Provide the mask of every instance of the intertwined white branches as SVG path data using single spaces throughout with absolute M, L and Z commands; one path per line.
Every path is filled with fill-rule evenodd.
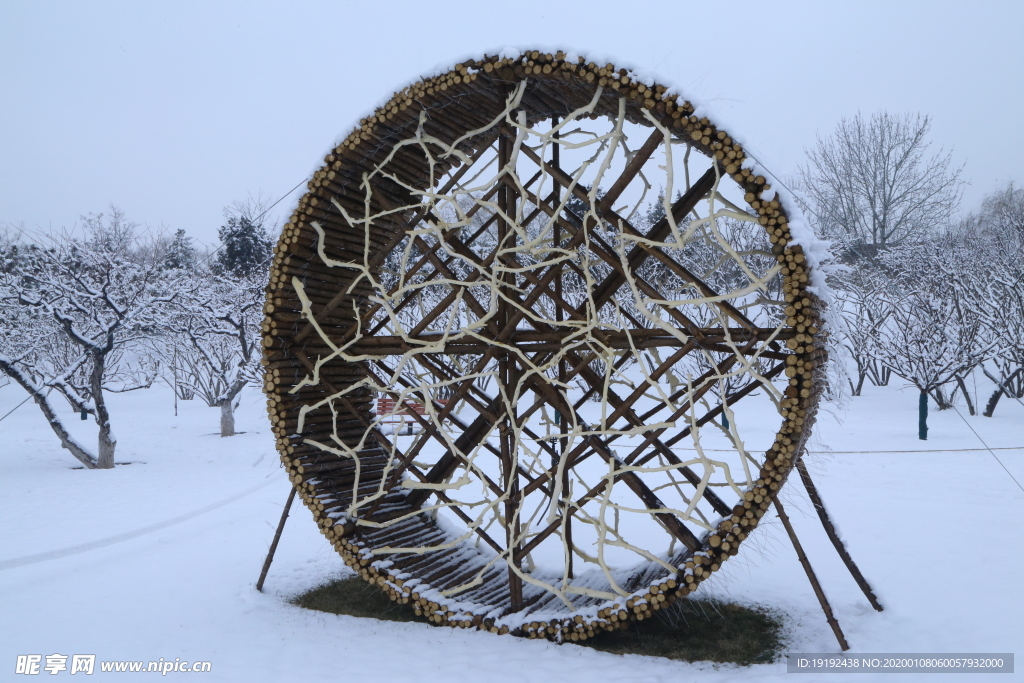
M 343 336 L 320 324 L 300 278 L 291 281 L 313 330 L 330 350 L 292 393 L 322 384 L 321 373 L 336 363 L 361 363 L 368 371 L 365 379 L 301 408 L 299 434 L 310 414 L 336 413 L 343 398 L 367 391 L 395 400 L 396 408 L 376 416 L 356 446 L 339 437 L 306 439 L 326 452 L 356 461 L 348 518 L 368 528 L 396 525 L 426 509 L 450 533 L 439 544 L 376 548 L 375 555 L 419 553 L 473 542 L 490 560 L 473 579 L 445 592 L 456 595 L 473 587 L 491 564 L 505 564 L 525 583 L 552 594 L 571 608 L 575 595 L 604 600 L 627 594 L 635 563 L 676 571 L 688 540 L 713 529 L 724 510 L 751 488 L 761 464 L 750 448 L 764 450 L 775 436 L 781 393 L 772 380 L 785 366 L 779 270 L 762 229 L 725 187 L 713 166 L 649 117 L 643 126 L 628 119 L 623 99 L 617 116 L 590 120 L 600 96 L 560 120 L 530 120 L 520 106 L 524 82 L 490 124 L 450 144 L 423 131 L 395 144 L 390 156 L 363 179 L 364 212 L 333 202 L 348 224 L 364 232 L 367 247 L 361 263 L 329 257 L 325 229 L 317 222 L 319 257 L 330 267 L 358 271 L 355 286 L 370 286 L 369 302 L 351 311 L 359 330 Z M 417 148 L 431 164 L 455 155 L 470 168 L 454 183 L 451 174 L 430 178 L 426 188 L 412 185 L 388 168 L 398 149 Z M 423 216 L 380 268 L 372 264 L 371 237 L 376 227 L 415 213 Z M 382 523 L 368 518 L 396 483 L 411 493 L 429 492 L 422 509 Z M 360 453 L 376 444 L 388 449 L 390 459 L 375 491 L 361 490 Z M 373 212 L 375 184 L 384 181 L 407 190 L 416 202 Z M 649 161 L 612 196 L 606 195 L 653 132 L 662 136 Z M 676 201 L 704 173 L 712 173 L 710 185 L 681 212 Z M 470 158 L 463 141 L 493 140 L 503 134 L 507 141 Z M 754 393 L 763 406 L 751 414 L 736 402 Z M 402 437 L 394 422 L 412 423 L 418 432 Z M 729 447 L 725 456 L 712 458 L 707 442 Z M 644 214 L 654 187 L 662 189 L 661 199 Z M 573 557 L 594 571 L 573 570 Z

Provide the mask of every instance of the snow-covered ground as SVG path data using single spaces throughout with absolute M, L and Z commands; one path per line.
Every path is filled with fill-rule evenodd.
M 586 681 L 781 680 L 787 676 L 785 662 L 740 669 L 611 655 L 584 648 L 415 624 L 399 624 L 310 612 L 291 606 L 286 599 L 342 572 L 342 564 L 299 504 L 285 531 L 263 595 L 253 588 L 288 490 L 264 417 L 262 396 L 247 388 L 238 416 L 239 437 L 216 437 L 218 412 L 195 401 L 181 402 L 175 418 L 170 391 L 156 388 L 111 397 L 119 461 L 133 463 L 110 471 L 84 471 L 59 445 L 31 401 L 0 423 L 0 680 L 13 680 L 18 654 L 94 654 L 102 660 L 212 661 L 208 681 L 442 680 L 447 681 Z M 815 451 L 808 459 L 823 495 L 854 556 L 887 610 L 874 613 L 836 556 L 795 478 L 783 497 L 854 652 L 1024 652 L 1024 554 L 1018 521 L 1024 494 L 988 451 L 847 454 L 838 451 L 981 449 L 980 441 L 955 411 L 932 412 L 929 442 L 916 440 L 916 394 L 896 387 L 865 389 L 840 418 L 823 415 L 816 429 Z M 788 615 L 790 652 L 837 652 L 837 646 L 777 518 L 770 514 L 736 559 L 701 589 L 735 601 L 770 606 Z M 1004 397 L 993 419 L 963 415 L 990 447 L 1024 447 L 1024 405 Z M 1017 478 L 1024 483 L 1024 448 L 995 452 Z M 18 388 L 0 387 L 0 416 L 25 398 Z M 869 680 L 871 675 L 833 674 L 824 681 Z M 133 675 L 96 672 L 97 680 L 131 680 Z M 93 423 L 70 422 L 84 439 Z M 911 680 L 916 676 L 895 674 L 884 681 Z

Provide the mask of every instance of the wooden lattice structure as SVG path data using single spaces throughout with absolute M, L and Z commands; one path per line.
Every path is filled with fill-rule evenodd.
M 820 389 L 823 351 L 817 299 L 808 292 L 809 263 L 790 230 L 786 204 L 754 170 L 741 145 L 676 93 L 613 65 L 535 52 L 470 61 L 398 92 L 328 154 L 283 231 L 273 260 L 263 329 L 268 409 L 283 462 L 298 493 L 342 558 L 365 579 L 439 623 L 573 641 L 640 619 L 688 594 L 739 550 L 786 480 L 808 437 Z M 403 412 L 418 427 L 411 435 L 388 434 L 373 406 L 381 399 L 420 407 Z

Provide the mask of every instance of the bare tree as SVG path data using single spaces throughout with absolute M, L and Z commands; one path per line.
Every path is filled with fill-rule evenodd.
M 164 306 L 176 298 L 180 282 L 165 276 L 138 246 L 137 224 L 127 221 L 121 211 L 112 207 L 109 217 L 96 213 L 84 219 L 85 239 L 65 235 L 40 239 L 41 244 L 8 251 L 0 276 L 0 305 L 4 319 L 21 323 L 9 325 L 0 344 L 0 369 L 30 393 L 63 445 L 88 468 L 113 468 L 116 443 L 104 392 L 126 391 L 150 385 L 153 373 L 144 360 L 133 367 L 124 362 L 124 353 L 152 334 L 160 326 Z M 48 397 L 55 389 L 76 411 L 94 416 L 99 429 L 97 453 L 72 439 Z
M 988 231 L 1006 239 L 1014 241 L 1019 245 L 1024 243 L 1024 189 L 1016 188 L 1010 182 L 1006 187 L 986 197 L 982 205 L 981 220 L 982 224 Z
M 950 325 L 948 321 L 952 312 L 946 300 L 917 292 L 893 308 L 892 322 L 881 341 L 887 361 L 895 374 L 908 381 L 919 390 L 919 439 L 927 440 L 928 395 L 953 380 L 956 376 L 965 374 L 981 360 L 971 353 L 978 330 L 976 325 Z
M 246 385 L 257 382 L 260 374 L 259 331 L 263 293 L 262 279 L 256 276 L 239 278 L 212 275 L 207 272 L 193 275 L 199 280 L 191 291 L 177 300 L 167 339 L 163 343 L 165 359 L 176 353 L 176 368 L 179 374 L 178 383 L 203 399 L 209 406 L 220 408 L 220 432 L 222 437 L 234 436 L 235 432 L 234 407 L 239 394 Z
M 982 372 L 996 385 L 983 412 L 984 416 L 991 417 L 999 400 L 1004 395 L 1015 398 L 1024 398 L 1024 248 L 1011 252 L 1003 252 L 989 255 L 988 266 L 989 275 L 984 288 L 985 294 L 979 305 L 988 333 L 994 338 L 994 349 L 988 362 L 982 365 Z
M 233 204 L 225 209 L 226 223 L 218 230 L 221 244 L 212 254 L 198 255 L 181 230 L 166 250 L 165 267 L 188 271 L 194 286 L 187 296 L 179 297 L 166 337 L 157 345 L 163 355 L 181 375 L 175 379 L 175 386 L 201 397 L 209 406 L 220 408 L 220 432 L 222 437 L 233 436 L 235 432 L 234 410 L 238 396 L 246 384 L 257 383 L 260 375 L 259 328 L 272 244 L 267 232 L 272 220 L 267 216 L 273 204 L 260 195 Z
M 880 248 L 897 245 L 934 227 L 945 225 L 958 206 L 961 196 L 960 168 L 953 168 L 951 154 L 940 150 L 932 156 L 927 156 L 930 143 L 927 138 L 931 122 L 927 115 L 892 115 L 882 111 L 866 119 L 860 113 L 851 119 L 843 118 L 830 138 L 818 138 L 815 148 L 807 151 L 809 165 L 801 169 L 802 184 L 812 203 L 825 236 L 843 240 L 872 254 Z
M 919 439 L 927 439 L 928 395 L 932 396 L 942 409 L 950 407 L 952 399 L 943 393 L 943 387 L 955 382 L 969 401 L 964 380 L 987 356 L 995 342 L 985 332 L 970 265 L 973 261 L 968 244 L 957 241 L 956 236 L 948 235 L 923 243 L 888 252 L 882 261 L 894 274 L 894 282 L 886 294 L 891 311 L 888 323 L 883 327 L 877 341 L 879 355 L 895 374 L 908 381 L 919 390 Z
M 1024 398 L 1024 191 L 1009 183 L 984 199 L 980 212 L 966 215 L 958 224 L 959 254 L 947 260 L 942 270 L 954 273 L 953 278 L 959 282 L 962 289 L 970 292 L 973 306 L 980 312 L 983 323 L 982 333 L 993 348 L 980 367 L 984 375 L 996 385 L 982 414 L 991 417 L 1001 397 Z M 962 392 L 967 390 L 960 381 Z
M 890 283 L 886 274 L 871 262 L 862 262 L 844 272 L 838 273 L 830 281 L 836 292 L 836 304 L 841 317 L 837 330 L 837 342 L 854 363 L 856 370 L 856 382 L 852 376 L 848 378 L 852 395 L 860 397 L 865 379 L 869 379 L 874 386 L 887 386 L 892 369 L 884 362 L 877 342 L 892 313 L 892 302 L 900 299 L 890 291 Z

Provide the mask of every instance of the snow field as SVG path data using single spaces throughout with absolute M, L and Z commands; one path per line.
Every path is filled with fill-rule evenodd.
M 155 389 L 110 396 L 119 462 L 134 463 L 111 471 L 77 470 L 30 401 L 0 424 L 0 680 L 12 680 L 16 654 L 96 654 L 98 660 L 210 660 L 209 681 L 376 680 L 596 681 L 784 680 L 785 663 L 739 668 L 615 656 L 581 648 L 452 629 L 360 619 L 306 611 L 287 604 L 287 599 L 345 571 L 303 507 L 296 503 L 262 595 L 253 588 L 288 490 L 264 417 L 262 396 L 246 388 L 236 422 L 244 434 L 224 440 L 216 436 L 218 412 L 196 401 L 181 402 L 175 419 L 169 390 Z M 838 528 L 887 611 L 873 612 L 828 542 L 797 479 L 789 483 L 782 497 L 854 652 L 1013 652 L 1024 639 L 1020 578 L 1024 557 L 1016 522 L 1024 494 L 986 450 L 951 453 L 811 454 L 807 461 Z M 701 589 L 702 594 L 778 609 L 787 616 L 791 652 L 836 652 L 838 648 L 776 516 L 769 514 L 738 556 Z M 815 430 L 814 451 L 981 449 L 977 438 L 954 411 L 931 412 L 929 442 L 916 439 L 917 395 L 894 384 L 887 388 L 865 387 L 864 396 L 851 399 L 841 422 L 823 413 Z M 991 448 L 1024 446 L 1024 405 L 1004 399 L 993 418 L 964 416 Z M 995 451 L 1018 480 L 1024 481 L 1023 449 Z M 19 388 L 0 387 L 0 416 L 25 398 Z M 93 422 L 68 421 L 79 439 L 90 442 Z M 827 681 L 870 680 L 871 674 L 834 674 Z M 913 675 L 885 675 L 885 681 L 915 680 Z

